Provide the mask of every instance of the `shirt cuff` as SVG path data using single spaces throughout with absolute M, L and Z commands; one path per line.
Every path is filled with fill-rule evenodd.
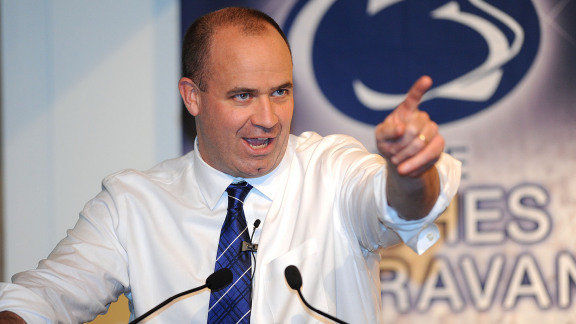
M 438 161 L 435 165 L 439 175 L 441 189 L 437 201 L 428 215 L 418 220 L 406 220 L 400 217 L 396 211 L 386 203 L 384 214 L 382 221 L 385 226 L 397 233 L 403 242 L 418 254 L 422 254 L 440 239 L 440 233 L 437 226 L 433 223 L 444 211 L 448 207 L 458 188 L 460 181 L 461 167 L 461 163 L 447 154 L 443 153 Z
M 10 311 L 15 313 L 21 317 L 26 323 L 52 323 L 51 318 L 55 317 L 52 309 L 39 295 L 24 287 L 19 285 L 8 283 L 0 283 L 0 311 Z

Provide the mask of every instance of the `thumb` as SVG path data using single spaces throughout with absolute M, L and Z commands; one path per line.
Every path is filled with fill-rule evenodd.
M 404 123 L 393 116 L 385 120 L 384 122 L 377 125 L 375 133 L 376 133 L 376 137 L 377 141 L 387 141 L 396 140 L 404 134 L 405 130 L 405 123 Z

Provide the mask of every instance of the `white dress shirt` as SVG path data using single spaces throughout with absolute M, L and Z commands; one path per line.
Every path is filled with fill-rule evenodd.
M 387 203 L 385 193 L 386 167 L 382 156 L 368 153 L 362 145 L 351 137 L 340 135 L 323 137 L 309 131 L 299 136 L 290 136 L 286 154 L 278 167 L 263 178 L 245 179 L 253 186 L 244 203 L 249 231 L 257 218 L 262 221 L 254 240 L 259 246 L 253 283 L 251 321 L 260 323 L 281 322 L 314 322 L 318 319 L 305 308 L 294 291 L 289 288 L 284 279 L 284 268 L 292 263 L 300 269 L 303 279 L 302 293 L 312 305 L 344 320 L 355 323 L 377 322 L 380 318 L 379 256 L 376 249 L 403 241 L 418 253 L 422 253 L 438 240 L 439 233 L 432 221 L 447 207 L 459 184 L 460 163 L 444 154 L 436 165 L 441 180 L 441 193 L 431 213 L 423 219 L 412 221 L 402 220 Z M 225 218 L 227 205 L 225 190 L 235 178 L 207 166 L 196 150 L 184 156 L 164 162 L 145 172 L 125 170 L 104 179 L 102 192 L 86 204 L 76 225 L 37 269 L 15 274 L 13 284 L 0 284 L 0 310 L 12 310 L 30 323 L 45 322 L 77 323 L 87 321 L 106 310 L 107 305 L 123 293 L 127 294 L 134 317 L 140 315 L 172 295 L 203 284 L 207 276 L 213 272 L 220 231 Z M 206 323 L 210 292 L 203 291 L 177 301 L 156 314 L 151 321 L 159 323 L 189 322 Z

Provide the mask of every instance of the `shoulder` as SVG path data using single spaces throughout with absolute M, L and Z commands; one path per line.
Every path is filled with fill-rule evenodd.
M 312 150 L 336 150 L 346 148 L 351 148 L 360 149 L 364 151 L 367 151 L 365 147 L 356 139 L 351 136 L 342 134 L 334 134 L 326 136 L 322 136 L 315 132 L 307 131 L 297 136 L 295 135 L 291 135 L 294 142 L 295 150 L 298 152 L 304 152 Z
M 172 184 L 180 180 L 184 174 L 189 171 L 194 161 L 192 157 L 193 151 L 187 154 L 176 158 L 166 160 L 161 162 L 149 169 L 144 171 L 133 169 L 125 169 L 109 175 L 104 178 L 102 183 L 104 187 L 128 185 L 132 186 L 145 183 L 152 184 L 160 186 L 164 186 Z
M 384 162 L 383 158 L 379 155 L 370 153 L 358 140 L 348 135 L 337 134 L 326 136 L 322 136 L 314 132 L 305 132 L 298 136 L 294 136 L 291 140 L 295 155 L 300 163 L 309 167 L 324 168 L 330 172 L 334 171 L 340 168 L 344 170 L 357 166 L 365 167 L 368 165 L 382 166 Z

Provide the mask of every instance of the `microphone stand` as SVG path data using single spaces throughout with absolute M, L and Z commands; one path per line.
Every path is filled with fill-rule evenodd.
M 223 288 L 228 285 L 232 282 L 233 276 L 231 270 L 227 268 L 222 268 L 210 275 L 206 280 L 204 285 L 191 289 L 185 291 L 177 294 L 167 299 L 133 321 L 128 324 L 133 324 L 138 323 L 153 313 L 157 311 L 171 302 L 176 299 L 185 295 L 193 293 L 203 289 L 208 288 L 213 291 L 217 291 Z
M 342 324 L 347 324 L 347 322 L 345 322 L 320 310 L 314 307 L 307 302 L 303 296 L 299 287 L 297 290 L 297 291 L 303 303 L 309 308 L 315 312 L 321 315 L 326 317 L 335 322 Z
M 305 305 L 306 306 L 313 311 L 335 322 L 343 324 L 347 324 L 347 323 L 337 318 L 317 309 L 308 303 L 303 296 L 301 292 L 302 278 L 300 273 L 297 267 L 293 265 L 288 265 L 290 266 L 286 267 L 284 272 L 286 280 L 290 288 L 296 290 L 300 298 Z
M 193 293 L 200 290 L 207 288 L 208 284 L 204 284 L 204 285 L 179 293 L 167 299 L 150 310 L 137 318 L 133 321 L 128 324 L 133 324 L 138 323 L 150 315 L 176 299 L 187 294 Z

